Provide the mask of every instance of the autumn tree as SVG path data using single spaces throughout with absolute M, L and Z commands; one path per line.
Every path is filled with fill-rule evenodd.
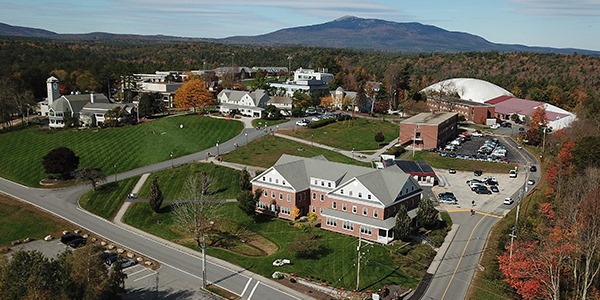
M 291 220 L 296 220 L 300 215 L 300 209 L 298 207 L 294 207 L 291 209 L 290 216 L 293 219 Z
M 93 189 L 95 191 L 98 184 L 102 182 L 106 181 L 106 177 L 102 170 L 98 168 L 84 168 L 78 171 L 77 170 L 76 177 L 80 180 L 89 182 Z
M 401 239 L 406 239 L 411 232 L 411 219 L 408 215 L 408 211 L 404 205 L 400 205 L 399 209 L 395 217 L 395 223 L 394 230 L 396 238 Z
M 575 225 L 576 239 L 579 246 L 580 256 L 579 262 L 581 265 L 579 273 L 581 277 L 575 279 L 581 284 L 578 284 L 579 288 L 578 294 L 582 300 L 591 298 L 593 294 L 598 292 L 598 287 L 593 284 L 598 281 L 597 277 L 600 271 L 600 216 L 597 211 L 600 211 L 600 187 L 596 182 L 594 188 L 587 190 L 580 203 L 578 212 L 577 221 Z
M 587 167 L 600 167 L 600 136 L 585 136 L 572 148 L 573 150 L 572 154 L 573 162 L 578 169 L 583 169 Z
M 195 113 L 197 107 L 205 108 L 205 106 L 214 104 L 214 99 L 212 93 L 206 89 L 204 80 L 198 79 L 192 79 L 184 83 L 176 92 L 175 97 L 173 101 L 174 105 L 179 108 L 193 108 Z
M 158 183 L 158 181 L 156 177 L 155 177 L 151 183 L 149 204 L 152 210 L 157 213 L 159 212 L 164 199 L 163 198 L 162 192 Z
M 57 175 L 62 179 L 68 179 L 72 177 L 71 174 L 73 172 L 77 169 L 80 159 L 71 149 L 64 147 L 60 147 L 50 151 L 50 152 L 43 157 L 42 163 L 47 174 L 53 174 Z
M 529 124 L 529 129 L 524 133 L 523 138 L 527 140 L 529 144 L 534 145 L 541 145 L 543 141 L 543 135 L 548 133 L 548 121 L 546 117 L 546 112 L 544 108 L 540 106 L 535 109 L 532 114 Z
M 326 96 L 325 96 L 320 99 L 320 106 L 328 109 L 332 109 L 335 107 L 335 103 L 334 98 L 330 95 Z
M 295 91 L 292 97 L 293 103 L 294 108 L 306 109 L 307 108 L 311 105 L 312 100 L 310 96 L 310 95 L 307 94 L 299 90 L 298 90 L 296 91 Z

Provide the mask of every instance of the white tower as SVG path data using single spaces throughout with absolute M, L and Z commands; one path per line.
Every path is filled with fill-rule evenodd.
M 58 79 L 52 76 L 47 79 L 47 95 L 48 107 L 52 106 L 53 101 L 61 97 L 59 90 L 59 83 Z

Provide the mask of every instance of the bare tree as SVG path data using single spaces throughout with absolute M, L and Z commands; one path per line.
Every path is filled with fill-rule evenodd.
M 205 246 L 205 239 L 213 224 L 216 217 L 216 211 L 218 204 L 213 201 L 207 201 L 207 197 L 213 190 L 214 179 L 204 172 L 202 172 L 197 176 L 192 176 L 187 179 L 181 194 L 183 201 L 176 204 L 174 211 L 174 215 L 177 225 L 186 231 L 192 234 L 194 240 L 199 247 Z
M 82 181 L 88 181 L 92 186 L 94 191 L 95 190 L 96 190 L 97 185 L 102 182 L 106 181 L 106 177 L 102 170 L 97 168 L 85 168 L 80 170 L 76 172 L 77 179 L 78 179 Z

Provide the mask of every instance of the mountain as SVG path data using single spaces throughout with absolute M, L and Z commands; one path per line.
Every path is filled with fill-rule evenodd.
M 349 48 L 356 49 L 414 53 L 450 52 L 493 51 L 505 52 L 578 53 L 583 54 L 600 55 L 600 51 L 594 51 L 578 49 L 562 49 L 546 47 L 531 47 L 523 45 L 513 45 L 492 43 L 481 37 L 467 33 L 449 31 L 435 26 L 422 24 L 416 22 L 402 23 L 376 19 L 367 19 L 350 16 L 346 16 L 330 22 L 314 25 L 282 29 L 271 33 L 255 36 L 236 36 L 215 40 L 224 43 L 264 45 L 300 45 L 336 48 Z
M 509 52 L 566 53 L 576 52 L 581 54 L 600 55 L 600 51 L 566 48 L 535 47 L 493 43 L 481 37 L 467 33 L 450 31 L 434 26 L 414 22 L 402 23 L 376 19 L 367 19 L 351 16 L 347 16 L 332 21 L 320 24 L 282 29 L 266 34 L 254 36 L 235 36 L 219 39 L 178 37 L 161 35 L 140 35 L 103 33 L 99 32 L 82 34 L 59 34 L 46 30 L 15 26 L 0 23 L 0 36 L 36 37 L 67 40 L 110 40 L 133 41 L 204 41 L 227 44 L 236 44 L 270 46 L 283 46 L 296 45 L 335 48 L 342 48 L 411 53 L 423 53 L 480 52 L 488 51 Z

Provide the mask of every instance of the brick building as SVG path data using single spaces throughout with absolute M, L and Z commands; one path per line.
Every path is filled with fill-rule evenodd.
M 414 219 L 422 190 L 416 181 L 395 165 L 384 169 L 374 169 L 331 162 L 324 159 L 299 157 L 283 154 L 273 166 L 251 180 L 253 191 L 260 188 L 263 192 L 257 204 L 257 212 L 289 220 L 294 219 L 293 213 L 296 208 L 299 213 L 296 217 L 308 215 L 309 211 L 318 215 L 322 229 L 359 237 L 375 242 L 386 244 L 394 240 L 393 228 L 395 224 L 395 216 L 400 206 L 404 205 L 409 212 L 409 216 Z
M 468 121 L 478 124 L 486 124 L 486 119 L 495 118 L 495 106 L 489 104 L 455 98 L 435 96 L 427 99 L 427 107 L 433 112 L 438 112 L 442 111 L 449 112 L 455 112 L 464 117 Z
M 440 112 L 436 113 L 421 113 L 405 120 L 400 123 L 400 130 L 399 143 L 406 146 L 409 145 L 421 149 L 434 149 L 444 144 L 449 140 L 455 137 L 458 133 L 457 129 L 458 123 L 458 114 L 453 112 Z

